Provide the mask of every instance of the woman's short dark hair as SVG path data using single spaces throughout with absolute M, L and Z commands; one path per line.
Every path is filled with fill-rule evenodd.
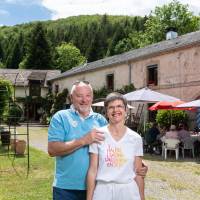
M 113 92 L 109 94 L 108 94 L 106 98 L 104 103 L 105 109 L 106 110 L 107 110 L 108 104 L 113 101 L 117 100 L 121 100 L 123 103 L 126 110 L 127 106 L 127 101 L 123 96 L 123 95 L 117 92 Z

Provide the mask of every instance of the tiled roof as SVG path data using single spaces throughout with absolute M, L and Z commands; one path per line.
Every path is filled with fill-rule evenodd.
M 155 44 L 150 45 L 146 47 L 129 51 L 125 53 L 109 57 L 79 66 L 73 68 L 53 78 L 49 79 L 49 81 L 52 81 L 56 79 L 68 77 L 77 74 L 84 72 L 90 71 L 101 68 L 113 65 L 115 64 L 124 63 L 128 61 L 133 60 L 131 61 L 137 60 L 151 56 L 177 49 L 183 47 L 192 45 L 200 43 L 200 31 L 196 31 L 196 32 L 189 33 L 170 40 L 166 40 Z
M 31 72 L 29 76 L 26 78 L 29 80 L 35 80 L 44 81 L 46 77 L 47 72 L 45 71 L 46 72 L 41 71 L 37 72 L 39 71 L 35 71 Z
M 27 86 L 29 80 L 40 80 L 44 81 L 44 86 L 47 86 L 47 79 L 52 78 L 59 75 L 60 73 L 60 71 L 58 70 L 33 70 L 29 69 L 25 70 L 21 69 L 0 69 L 0 78 L 4 78 L 9 80 L 14 84 L 17 86 Z

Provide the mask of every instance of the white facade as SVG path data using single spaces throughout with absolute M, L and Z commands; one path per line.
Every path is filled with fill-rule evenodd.
M 68 88 L 69 92 L 74 82 L 78 80 L 86 80 L 90 82 L 94 89 L 99 89 L 105 86 L 106 86 L 106 79 L 107 75 L 112 74 L 114 75 L 114 90 L 122 88 L 125 85 L 131 84 L 129 82 L 129 66 L 126 64 L 121 64 L 123 65 L 118 65 L 110 66 L 103 68 L 76 75 L 64 78 L 58 79 L 52 82 L 52 87 L 54 92 L 55 90 L 56 85 L 59 85 L 59 92 L 66 88 Z
M 161 53 L 157 55 L 149 57 L 139 59 L 124 63 L 121 63 L 110 66 L 106 66 L 89 71 L 84 72 L 56 79 L 52 81 L 53 91 L 56 85 L 60 86 L 59 87 L 59 93 L 65 88 L 71 89 L 72 84 L 77 80 L 86 80 L 90 82 L 94 89 L 99 89 L 106 86 L 106 78 L 108 74 L 114 74 L 114 90 L 122 88 L 122 87 L 131 83 L 137 88 L 142 88 L 147 86 L 164 93 L 174 96 L 183 100 L 188 101 L 198 98 L 200 95 L 200 65 L 199 67 L 200 59 L 200 47 L 197 43 L 197 45 L 190 46 L 171 51 Z M 148 72 L 147 68 L 152 65 L 157 65 L 157 77 L 158 81 L 157 85 L 148 85 Z

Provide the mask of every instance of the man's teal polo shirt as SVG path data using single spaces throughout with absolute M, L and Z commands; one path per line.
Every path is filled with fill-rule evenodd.
M 48 132 L 48 142 L 55 141 L 59 141 L 64 142 L 74 140 L 82 137 L 90 131 L 95 128 L 101 127 L 107 124 L 106 119 L 101 115 L 92 111 L 90 113 L 88 117 L 83 119 L 74 109 L 72 106 L 70 109 L 58 111 L 53 117 L 50 124 Z M 53 186 L 60 188 L 65 189 L 86 190 L 86 178 L 87 172 L 89 165 L 89 159 L 88 146 L 85 146 L 66 156 L 56 156 L 55 174 Z

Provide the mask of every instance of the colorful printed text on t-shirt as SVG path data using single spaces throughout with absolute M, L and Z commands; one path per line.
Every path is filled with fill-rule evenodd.
M 109 144 L 108 147 L 106 151 L 107 155 L 106 156 L 105 161 L 108 167 L 121 167 L 126 161 L 126 159 L 121 149 L 122 148 L 113 147 L 112 148 Z

